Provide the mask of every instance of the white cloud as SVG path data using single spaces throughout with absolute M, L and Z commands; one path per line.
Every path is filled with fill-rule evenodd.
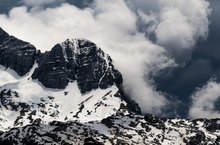
M 111 55 L 117 68 L 122 72 L 124 79 L 124 85 L 126 92 L 130 94 L 140 106 L 144 112 L 153 113 L 160 113 L 161 109 L 167 102 L 164 96 L 155 90 L 150 80 L 147 83 L 144 78 L 151 72 L 165 67 L 174 63 L 164 55 L 165 50 L 161 47 L 152 43 L 146 39 L 144 33 L 138 32 L 136 25 L 137 19 L 137 15 L 127 7 L 126 3 L 122 0 L 112 0 L 106 1 L 100 0 L 96 0 L 93 8 L 79 9 L 72 5 L 64 4 L 59 7 L 43 9 L 31 9 L 29 12 L 26 7 L 19 7 L 11 10 L 8 16 L 4 15 L 0 15 L 0 26 L 4 28 L 9 33 L 33 44 L 39 49 L 44 51 L 49 50 L 57 43 L 63 41 L 67 38 L 86 38 L 98 44 L 103 50 Z
M 192 96 L 192 105 L 189 111 L 189 117 L 192 118 L 219 118 L 220 114 L 220 112 L 216 110 L 215 105 L 214 105 L 217 100 L 220 99 L 220 83 L 218 83 L 214 81 L 209 81 L 205 86 L 195 92 Z
M 177 49 L 184 48 L 192 47 L 193 46 L 195 42 L 193 39 L 193 34 L 194 29 L 187 21 L 186 17 L 177 9 L 173 8 L 172 8 L 169 10 L 164 11 L 162 15 L 161 14 L 161 19 L 157 27 L 156 28 L 155 32 L 158 40 L 157 39 L 159 45 L 166 46 L 168 49 L 169 47 Z
M 198 39 L 202 38 L 206 38 L 208 34 L 208 29 L 209 21 L 208 17 L 210 12 L 209 6 L 209 2 L 205 0 L 192 0 L 188 1 L 184 0 L 153 0 L 155 1 L 147 0 L 139 0 L 135 1 L 127 0 L 131 7 L 136 8 L 139 13 L 141 12 L 141 15 L 139 15 L 145 24 L 151 24 L 149 28 L 151 32 L 155 33 L 157 38 L 157 43 L 162 46 L 164 46 L 168 49 L 179 49 L 181 52 L 181 49 L 192 48 L 195 44 Z M 132 6 L 132 4 L 135 5 L 136 6 Z

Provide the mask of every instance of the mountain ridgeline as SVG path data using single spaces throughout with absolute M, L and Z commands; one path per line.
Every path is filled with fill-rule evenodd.
M 0 28 L 0 64 L 15 71 L 18 75 L 22 76 L 26 74 L 32 67 L 36 58 L 36 48 L 32 45 L 31 44 L 20 40 L 10 35 Z
M 22 76 L 28 73 L 33 66 L 35 61 L 37 60 L 38 66 L 33 73 L 32 78 L 37 80 L 41 82 L 44 86 L 48 88 L 59 89 L 64 89 L 68 85 L 69 81 L 76 81 L 82 93 L 98 88 L 105 89 L 114 84 L 121 85 L 122 83 L 122 76 L 118 70 L 116 70 L 112 64 L 112 60 L 109 55 L 107 55 L 99 48 L 92 42 L 82 39 L 68 39 L 60 44 L 56 44 L 50 51 L 43 53 L 39 51 L 32 45 L 7 34 L 7 33 L 0 28 L 0 64 L 7 68 L 14 70 L 18 75 Z
M 0 28 L 0 145 L 82 145 L 220 145 L 220 119 L 199 119 L 193 120 L 173 118 L 158 118 L 151 114 L 141 115 L 141 111 L 137 104 L 126 96 L 123 90 L 123 79 L 121 73 L 114 67 L 112 58 L 103 52 L 98 46 L 89 40 L 81 39 L 68 39 L 65 41 L 57 44 L 49 51 L 42 53 L 29 43 L 18 39 L 10 35 Z

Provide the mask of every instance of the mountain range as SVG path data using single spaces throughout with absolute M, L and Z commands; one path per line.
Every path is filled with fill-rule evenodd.
M 76 145 L 159 145 L 220 145 L 220 119 L 198 119 L 194 120 L 175 118 L 163 118 L 157 117 L 151 114 L 142 114 L 139 105 L 127 96 L 123 89 L 123 77 L 119 70 L 114 67 L 114 60 L 93 42 L 85 39 L 68 39 L 63 42 L 56 44 L 50 51 L 42 52 L 29 43 L 10 35 L 0 28 L 0 145 Z

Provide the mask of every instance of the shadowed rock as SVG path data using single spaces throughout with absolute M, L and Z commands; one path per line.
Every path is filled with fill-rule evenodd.
M 32 45 L 28 43 L 11 36 L 2 29 L 0 27 L 0 64 L 7 68 L 13 69 L 18 75 L 22 76 L 26 74 L 32 67 L 34 63 L 36 55 L 36 48 Z
M 60 44 L 54 46 L 51 51 L 47 52 L 38 60 L 39 66 L 34 72 L 32 76 L 33 79 L 37 79 L 46 87 L 51 88 L 64 89 L 68 85 L 69 81 L 77 81 L 78 86 L 82 93 L 98 88 L 105 89 L 114 84 L 119 85 L 122 83 L 122 77 L 119 71 L 115 70 L 111 58 L 107 55 L 99 48 L 93 43 L 87 40 L 80 39 L 76 39 L 70 40 L 69 39 L 64 42 Z

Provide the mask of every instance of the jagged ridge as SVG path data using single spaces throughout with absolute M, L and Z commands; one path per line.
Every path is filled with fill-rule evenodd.
M 68 145 L 118 145 L 165 145 L 220 145 L 220 119 L 214 119 L 210 120 L 204 119 L 191 120 L 181 119 L 167 119 L 163 118 L 161 119 L 149 114 L 144 117 L 143 116 L 128 114 L 130 115 L 123 115 L 117 114 L 102 120 L 101 122 L 96 121 L 92 121 L 87 123 L 71 122 L 66 123 L 62 122 L 58 122 L 54 121 L 49 124 L 42 124 L 40 120 L 36 121 L 31 125 L 20 128 L 13 129 L 1 135 L 0 143 L 10 145 L 42 145 L 47 142 L 49 144 L 59 145 L 63 144 Z

